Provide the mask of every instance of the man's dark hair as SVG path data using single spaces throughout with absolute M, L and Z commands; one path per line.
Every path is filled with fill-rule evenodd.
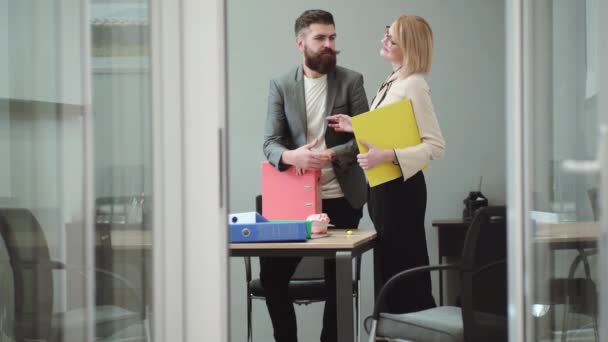
M 310 25 L 315 24 L 335 25 L 334 20 L 332 14 L 326 11 L 317 9 L 311 9 L 304 12 L 296 19 L 295 24 L 295 35 L 298 36 L 302 30 L 308 28 Z

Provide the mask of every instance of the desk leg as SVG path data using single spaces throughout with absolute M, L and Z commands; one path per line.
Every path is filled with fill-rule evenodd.
M 337 326 L 338 342 L 350 342 L 354 341 L 353 309 L 352 284 L 352 254 L 348 251 L 336 252 L 336 280 Z
M 443 306 L 443 270 L 440 270 L 438 271 L 439 275 L 439 301 L 439 306 Z M 441 247 L 440 245 L 438 249 L 439 250 L 438 257 L 438 264 L 441 264 L 442 262 Z

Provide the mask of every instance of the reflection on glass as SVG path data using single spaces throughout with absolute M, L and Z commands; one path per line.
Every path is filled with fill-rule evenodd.
M 96 277 L 96 307 L 102 311 L 96 311 L 96 320 L 104 320 L 109 315 L 114 317 L 112 338 L 147 341 L 149 334 L 151 279 L 150 223 L 151 167 L 150 147 L 151 143 L 150 79 L 149 66 L 150 54 L 148 8 L 148 2 L 144 0 L 115 1 L 92 1 L 91 8 L 92 103 L 95 120 L 94 130 L 95 142 L 95 266 L 107 273 L 120 277 L 125 281 L 119 282 L 110 277 Z M 98 330 L 97 337 L 106 334 Z
M 590 96 L 586 89 L 588 74 L 585 49 L 586 40 L 598 36 L 588 30 L 594 27 L 585 24 L 587 2 L 543 1 L 528 1 L 530 20 L 524 31 L 531 43 L 525 58 L 531 72 L 524 87 L 529 104 L 526 115 L 529 119 L 532 144 L 528 147 L 531 158 L 531 194 L 532 201 L 529 262 L 533 272 L 526 272 L 531 293 L 528 300 L 529 316 L 532 327 L 529 341 L 597 341 L 597 252 L 596 248 L 597 230 L 597 180 L 594 176 L 575 174 L 563 168 L 564 161 L 570 159 L 585 160 L 594 159 L 597 148 L 597 96 Z
M 150 300 L 151 234 L 150 215 L 151 189 L 151 135 L 148 2 L 140 0 L 92 0 L 88 4 L 78 0 L 54 1 L 22 0 L 18 1 L 0 0 L 0 157 L 0 341 L 151 341 L 149 321 L 153 310 Z M 86 135 L 87 120 L 92 120 L 93 136 Z M 93 156 L 88 156 L 84 147 L 93 143 Z M 94 230 L 90 232 L 85 223 L 87 218 L 94 223 Z M 94 212 L 85 212 L 87 202 L 94 203 Z M 91 103 L 93 116 L 87 115 Z M 94 193 L 87 193 L 87 188 L 94 188 Z M 83 16 L 83 8 L 91 10 Z M 94 165 L 84 164 L 91 159 Z M 84 89 L 92 89 L 90 96 Z

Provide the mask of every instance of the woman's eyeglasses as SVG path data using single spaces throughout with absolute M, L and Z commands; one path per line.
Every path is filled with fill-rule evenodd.
M 386 26 L 384 32 L 383 38 L 391 47 L 397 45 L 392 39 L 392 37 L 389 33 L 390 26 Z

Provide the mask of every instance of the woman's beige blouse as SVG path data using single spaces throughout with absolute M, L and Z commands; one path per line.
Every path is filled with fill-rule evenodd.
M 421 74 L 414 74 L 402 79 L 395 73 L 388 78 L 387 82 L 393 81 L 388 87 L 381 88 L 372 103 L 372 109 L 390 104 L 405 99 L 410 99 L 412 104 L 422 142 L 418 145 L 395 150 L 404 180 L 408 179 L 419 171 L 432 160 L 437 160 L 443 157 L 445 146 L 445 142 L 435 113 L 430 94 L 430 89 L 423 75 Z M 389 93 L 382 94 L 387 91 Z

